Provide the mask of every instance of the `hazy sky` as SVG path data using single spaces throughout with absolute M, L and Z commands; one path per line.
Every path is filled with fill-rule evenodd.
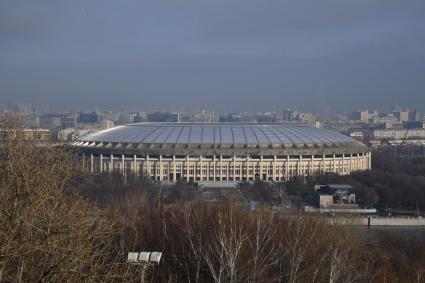
M 0 0 L 0 103 L 31 102 L 41 107 L 77 108 L 178 109 L 193 106 L 201 106 L 221 111 L 260 111 L 293 107 L 319 111 L 348 111 L 354 108 L 390 109 L 396 103 L 425 111 L 425 0 L 417 0 L 176 0 Z

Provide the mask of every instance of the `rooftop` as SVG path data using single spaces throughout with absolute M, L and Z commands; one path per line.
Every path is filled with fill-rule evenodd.
M 297 147 L 348 146 L 352 145 L 361 146 L 359 142 L 347 136 L 331 131 L 323 129 L 310 127 L 305 125 L 293 124 L 230 124 L 222 123 L 218 124 L 194 123 L 138 123 L 115 127 L 110 129 L 87 135 L 81 138 L 81 142 L 126 143 L 138 144 L 199 145 L 223 145 L 239 147 Z

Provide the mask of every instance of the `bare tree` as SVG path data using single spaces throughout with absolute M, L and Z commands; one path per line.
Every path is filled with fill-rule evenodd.
M 57 281 L 110 281 L 127 274 L 131 277 L 131 273 L 126 273 L 127 267 L 123 265 L 125 252 L 116 245 L 117 235 L 102 211 L 72 192 L 74 177 L 82 173 L 72 154 L 61 148 L 39 143 L 34 137 L 23 132 L 16 126 L 8 130 L 3 125 L 2 130 L 7 133 L 0 144 L 0 281 L 34 282 Z
M 203 251 L 203 257 L 215 282 L 239 282 L 246 277 L 246 273 L 242 265 L 238 264 L 241 256 L 242 250 L 248 239 L 248 235 L 245 224 L 238 213 L 238 207 L 236 203 L 229 202 L 219 206 L 215 216 L 216 216 L 216 222 L 211 232 L 214 237 L 207 242 Z
M 297 282 L 300 275 L 303 271 L 301 266 L 307 261 L 310 250 L 314 242 L 314 238 L 316 237 L 319 223 L 299 214 L 288 222 L 287 232 L 284 239 L 285 245 L 284 247 L 286 256 L 287 273 L 286 275 L 289 283 Z
M 276 253 L 275 238 L 276 238 L 277 226 L 272 213 L 268 212 L 260 212 L 255 215 L 254 231 L 253 235 L 249 238 L 249 242 L 252 255 L 249 263 L 250 269 L 250 275 L 248 280 L 251 282 L 258 282 L 259 278 L 265 278 L 267 273 L 279 258 L 278 253 Z

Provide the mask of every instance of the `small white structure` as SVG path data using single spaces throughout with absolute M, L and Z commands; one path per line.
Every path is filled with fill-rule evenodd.
M 127 263 L 140 266 L 141 272 L 140 277 L 141 275 L 141 281 L 142 283 L 146 282 L 145 278 L 147 277 L 149 271 L 148 270 L 155 265 L 159 265 L 162 256 L 162 252 L 129 252 L 128 255 L 127 259 Z
M 155 264 L 159 265 L 162 256 L 162 252 L 139 252 L 141 253 L 135 252 L 129 252 L 128 254 L 127 263 L 139 265 L 146 264 Z

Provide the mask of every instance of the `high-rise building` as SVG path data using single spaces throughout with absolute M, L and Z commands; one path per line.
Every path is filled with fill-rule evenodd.
M 288 109 L 284 111 L 283 115 L 283 119 L 286 121 L 291 121 L 295 120 L 298 115 L 298 111 L 296 110 L 290 109 Z
M 101 121 L 99 112 L 92 112 L 90 113 L 80 113 L 79 115 L 78 122 L 81 123 L 97 123 Z
M 365 122 L 369 121 L 370 115 L 369 116 L 369 111 L 365 110 L 366 111 L 361 110 L 357 110 L 357 111 L 352 113 L 351 115 L 351 119 L 353 120 Z
M 40 118 L 39 116 L 29 115 L 27 116 L 23 116 L 22 119 L 22 123 L 25 128 L 30 128 L 32 129 L 41 127 L 40 126 Z
M 148 122 L 180 122 L 180 120 L 179 113 L 158 112 L 157 112 L 153 112 L 155 113 L 148 113 L 147 118 Z
M 63 116 L 61 121 L 63 129 L 64 128 L 75 128 L 77 125 L 77 118 L 73 116 Z
M 397 111 L 399 112 L 394 112 L 394 116 L 397 117 L 398 121 L 401 122 L 405 122 L 409 121 L 409 111 Z
M 103 120 L 101 123 L 102 130 L 103 129 L 108 129 L 113 127 L 114 125 L 113 121 L 109 120 Z
M 62 123 L 62 116 L 60 115 L 44 115 L 40 117 L 40 127 L 50 129 L 57 128 L 61 127 Z

